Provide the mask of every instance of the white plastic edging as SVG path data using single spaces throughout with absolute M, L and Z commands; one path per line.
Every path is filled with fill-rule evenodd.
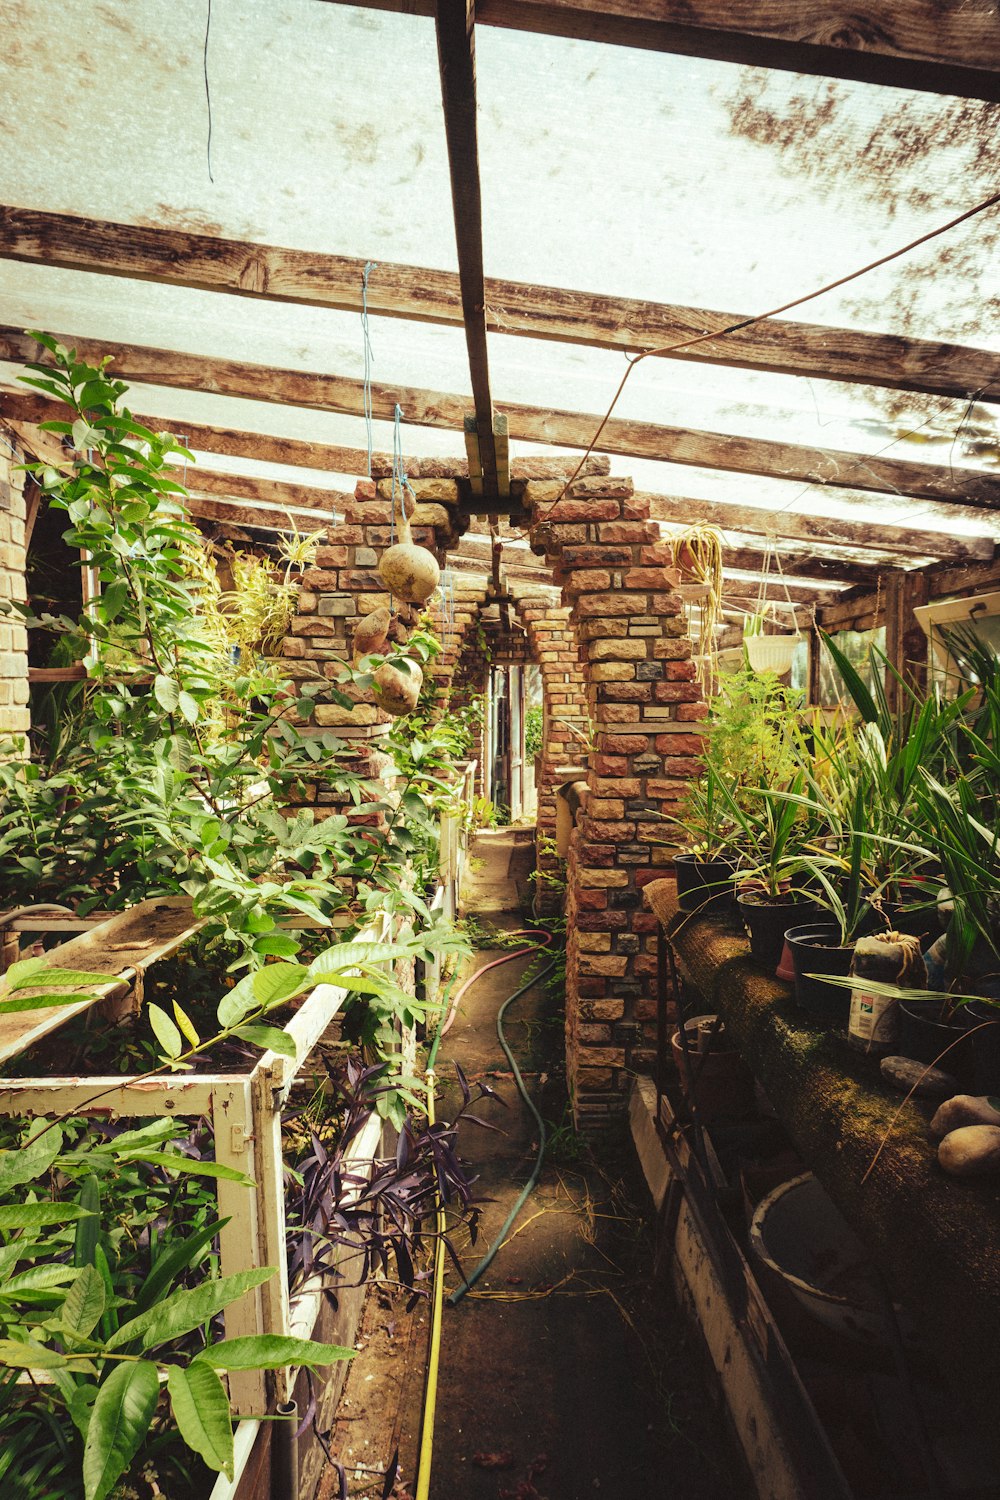
M 258 1435 L 263 1425 L 260 1419 L 245 1419 L 239 1422 L 234 1442 L 234 1476 L 232 1480 L 220 1473 L 210 1493 L 209 1500 L 233 1500 L 236 1494 L 244 1472 L 246 1468 Z

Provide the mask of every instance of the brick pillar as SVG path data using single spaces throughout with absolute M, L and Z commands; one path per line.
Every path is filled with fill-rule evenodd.
M 648 517 L 648 500 L 634 495 L 631 480 L 599 476 L 580 479 L 558 503 L 558 484 L 528 485 L 526 499 L 534 514 L 531 535 L 533 549 L 546 555 L 563 590 L 580 643 L 595 746 L 588 773 L 589 798 L 585 814 L 571 844 L 568 875 L 567 1014 L 568 1070 L 578 1124 L 591 1131 L 607 1126 L 623 1109 L 629 1074 L 653 1063 L 655 1035 L 655 925 L 641 909 L 641 888 L 671 862 L 671 825 L 660 816 L 676 812 L 687 778 L 699 772 L 697 722 L 704 714 L 668 551 Z
M 17 469 L 25 455 L 13 435 L 0 423 L 0 598 L 22 602 L 26 599 L 25 578 L 25 475 Z M 30 726 L 26 627 L 14 617 L 0 614 L 0 741 L 26 737 Z

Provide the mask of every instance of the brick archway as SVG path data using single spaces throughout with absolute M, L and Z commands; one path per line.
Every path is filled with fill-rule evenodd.
M 511 586 L 512 601 L 553 707 L 576 709 L 590 736 L 587 807 L 570 843 L 567 873 L 567 1064 L 577 1122 L 588 1131 L 599 1131 L 621 1115 L 630 1074 L 650 1067 L 654 1058 L 655 921 L 642 909 L 641 888 L 671 863 L 671 823 L 688 779 L 699 772 L 699 722 L 704 716 L 669 552 L 630 480 L 593 472 L 575 482 L 562 499 L 563 479 L 529 479 L 524 491 L 532 550 L 545 556 L 560 595 L 522 583 Z M 285 651 L 290 675 L 336 674 L 335 661 L 348 655 L 357 619 L 389 601 L 375 567 L 390 538 L 389 486 L 362 481 L 307 577 Z M 459 514 L 457 483 L 438 472 L 413 479 L 419 503 L 413 521 L 413 539 L 434 551 L 442 565 L 465 525 Z M 370 701 L 348 710 L 320 701 L 316 722 L 358 743 L 357 769 L 376 766 L 378 738 L 389 721 Z M 487 592 L 456 583 L 455 626 L 440 660 L 439 675 L 450 682 Z M 554 808 L 539 802 L 539 827 L 554 832 Z M 552 737 L 553 754 L 566 751 L 573 732 L 565 727 L 566 741 Z M 557 720 L 575 715 L 549 713 L 550 734 Z

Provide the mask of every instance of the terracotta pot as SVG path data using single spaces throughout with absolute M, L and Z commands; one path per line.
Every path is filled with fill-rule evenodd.
M 707 1037 L 707 1029 L 719 1018 L 709 1015 L 692 1017 L 683 1024 L 690 1051 L 686 1053 L 678 1030 L 671 1039 L 672 1051 L 682 1090 L 686 1098 L 693 1101 L 701 1122 L 705 1125 L 720 1117 L 738 1118 L 750 1113 L 754 1104 L 754 1079 L 752 1073 L 737 1051 L 726 1044 L 724 1029 L 721 1036 Z M 712 1042 L 710 1050 L 698 1050 L 699 1043 Z

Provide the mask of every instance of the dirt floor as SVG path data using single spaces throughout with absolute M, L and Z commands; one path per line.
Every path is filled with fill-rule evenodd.
M 542 1178 L 489 1271 L 457 1307 L 446 1306 L 431 1487 L 432 1500 L 584 1500 L 670 1496 L 672 1500 L 730 1500 L 750 1493 L 696 1339 L 673 1306 L 666 1276 L 656 1279 L 645 1203 L 625 1148 L 602 1147 L 596 1159 L 572 1131 L 562 1074 L 563 1028 L 560 998 L 537 984 L 510 1011 L 507 1036 L 551 1135 Z M 407 1315 L 405 1295 L 383 1285 L 370 1291 L 354 1360 L 331 1438 L 332 1452 L 346 1467 L 351 1493 L 382 1494 L 379 1477 L 398 1446 L 402 1473 L 394 1494 L 404 1498 L 414 1486 L 429 1318 L 426 1302 Z M 458 1106 L 458 1089 L 448 1082 L 451 1060 L 459 1060 L 470 1081 L 483 1077 L 509 1106 L 486 1101 L 477 1110 L 505 1133 L 465 1128 L 462 1154 L 478 1174 L 477 1192 L 485 1200 L 480 1241 L 474 1250 L 461 1230 L 454 1240 L 468 1273 L 494 1238 L 532 1168 L 538 1131 L 518 1095 L 495 1033 L 495 1012 L 532 961 L 525 956 L 491 972 L 472 988 L 442 1048 L 438 1072 L 446 1083 L 441 1115 Z M 524 895 L 532 862 L 531 831 L 506 829 L 480 835 L 462 906 L 478 931 L 519 927 L 518 892 Z M 501 949 L 486 946 L 472 956 L 469 973 L 500 955 Z M 332 1470 L 320 1490 L 321 1500 L 332 1500 L 340 1491 Z M 461 1283 L 451 1267 L 449 1290 Z

